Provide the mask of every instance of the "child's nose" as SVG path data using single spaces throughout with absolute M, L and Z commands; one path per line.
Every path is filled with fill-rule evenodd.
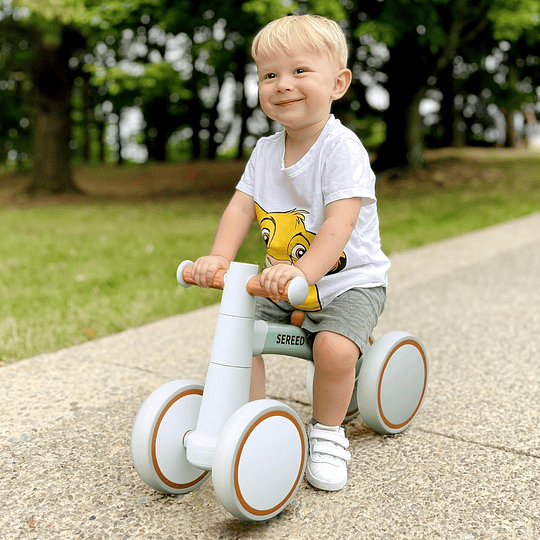
M 293 85 L 291 80 L 288 76 L 283 76 L 279 78 L 279 80 L 276 89 L 277 92 L 284 92 L 292 90 Z

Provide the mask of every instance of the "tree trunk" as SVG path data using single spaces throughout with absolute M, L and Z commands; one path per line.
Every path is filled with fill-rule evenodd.
M 419 111 L 420 102 L 425 94 L 424 88 L 420 88 L 414 95 L 406 110 L 407 116 L 407 121 L 404 132 L 405 136 L 406 157 L 406 161 L 409 166 L 413 168 L 420 168 L 425 164 L 424 151 L 424 131 L 423 120 Z
M 197 160 L 202 158 L 202 147 L 200 135 L 201 127 L 201 118 L 204 111 L 198 93 L 198 86 L 195 81 L 190 80 L 188 83 L 189 87 L 192 91 L 193 98 L 190 104 L 189 112 L 187 115 L 187 121 L 192 131 L 191 160 Z M 195 77 L 195 70 L 191 78 Z
M 89 77 L 85 76 L 83 79 L 82 92 L 83 116 L 85 124 L 82 131 L 83 135 L 83 159 L 86 164 L 92 163 L 92 137 L 94 129 L 94 122 L 95 118 L 94 109 L 94 102 L 92 90 L 89 81 Z
M 513 108 L 509 107 L 500 107 L 503 113 L 505 118 L 505 142 L 504 144 L 505 148 L 515 148 L 517 145 L 517 135 L 515 125 L 514 116 L 515 112 Z
M 163 162 L 167 161 L 167 146 L 169 138 L 171 120 L 170 120 L 168 99 L 165 95 L 154 99 L 145 107 L 145 115 L 146 127 L 145 131 L 146 135 L 146 145 L 148 152 L 148 159 L 151 161 Z
M 106 161 L 106 142 L 105 138 L 106 126 L 104 119 L 99 119 L 95 121 L 98 137 L 97 135 L 99 145 L 98 146 L 98 162 L 103 165 Z
M 251 111 L 247 103 L 247 100 L 244 81 L 236 84 L 240 87 L 239 92 L 241 92 L 240 98 L 237 104 L 237 108 L 239 112 L 241 121 L 237 152 L 235 157 L 238 161 L 244 159 L 244 143 L 246 138 L 249 133 L 247 124 Z
M 218 82 L 218 88 L 216 100 L 209 111 L 209 128 L 210 134 L 208 142 L 208 150 L 207 157 L 210 161 L 216 159 L 218 150 L 220 143 L 217 139 L 219 132 L 218 126 L 219 112 L 220 94 L 224 80 L 224 75 L 220 74 L 217 76 Z
M 425 91 L 424 87 L 427 77 L 425 64 L 429 63 L 420 57 L 411 62 L 411 51 L 419 50 L 412 35 L 412 40 L 407 38 L 398 46 L 392 49 L 390 59 L 387 64 L 388 82 L 386 87 L 390 95 L 389 106 L 384 115 L 387 128 L 386 139 L 379 149 L 378 154 L 374 167 L 378 170 L 382 170 L 402 166 L 422 167 L 423 163 L 424 139 L 422 120 L 418 108 Z
M 408 92 L 403 87 L 401 92 L 395 92 L 391 94 L 389 107 L 385 113 L 385 117 L 387 129 L 386 138 L 379 150 L 374 166 L 378 171 L 401 166 L 421 167 L 424 162 L 423 154 L 424 150 L 424 138 L 422 120 L 419 110 L 419 104 L 424 94 L 422 87 L 414 92 Z
M 442 98 L 440 112 L 440 125 L 442 128 L 442 133 L 438 142 L 442 147 L 449 147 L 453 145 L 454 139 L 454 124 L 456 115 L 454 82 L 453 73 L 453 66 L 450 62 L 439 74 L 438 81 L 438 86 L 442 93 Z
M 74 183 L 72 175 L 70 142 L 72 129 L 71 110 L 71 99 L 74 82 L 74 78 L 68 67 L 68 63 L 73 47 L 71 32 L 63 31 L 60 45 L 47 45 L 42 42 L 37 45 L 33 70 L 33 81 L 35 90 L 33 152 L 33 171 L 32 182 L 29 188 L 29 193 L 44 192 L 73 192 L 80 191 Z
M 116 165 L 120 166 L 124 165 L 125 161 L 124 157 L 123 156 L 123 143 L 121 135 L 120 122 L 120 116 L 122 115 L 118 115 L 118 121 L 115 125 L 115 129 L 118 143 L 118 149 Z
M 235 107 L 237 114 L 239 114 L 241 122 L 240 131 L 236 156 L 236 160 L 242 160 L 244 156 L 244 141 L 248 134 L 247 124 L 251 111 L 248 106 L 245 85 L 246 75 L 247 53 L 245 48 L 239 47 L 235 56 L 236 69 L 234 74 L 236 82 L 236 103 Z

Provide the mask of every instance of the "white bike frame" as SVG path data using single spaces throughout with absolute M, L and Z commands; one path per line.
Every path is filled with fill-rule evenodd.
M 260 354 L 271 354 L 291 356 L 308 360 L 313 360 L 311 340 L 309 338 L 309 333 L 300 327 L 289 324 L 270 323 L 256 319 L 254 323 L 253 352 L 254 357 Z
M 256 354 L 281 351 L 278 353 L 311 357 L 307 350 L 309 346 L 306 333 L 297 327 L 286 328 L 287 325 L 271 325 L 262 321 L 255 321 L 255 298 L 249 292 L 248 281 L 258 274 L 258 265 L 231 262 L 230 267 L 225 275 L 223 292 L 199 416 L 196 430 L 184 435 L 188 461 L 200 469 L 211 470 L 213 461 L 214 450 L 219 436 L 228 419 L 239 409 L 249 402 L 252 358 Z M 307 296 L 307 283 L 301 278 L 296 278 L 289 284 L 288 296 L 292 304 L 301 304 Z M 189 286 L 183 279 L 183 271 L 192 261 L 186 261 L 178 267 L 177 276 L 178 280 L 182 285 Z
M 134 465 L 141 478 L 151 487 L 163 493 L 186 493 L 201 486 L 212 473 L 214 490 L 220 502 L 231 514 L 243 520 L 267 520 L 278 514 L 290 503 L 302 482 L 308 455 L 308 442 L 303 421 L 291 407 L 274 399 L 262 399 L 249 402 L 252 357 L 261 354 L 277 354 L 312 360 L 311 339 L 306 331 L 293 324 L 278 324 L 255 320 L 255 296 L 269 296 L 261 286 L 257 266 L 233 262 L 227 272 L 219 271 L 210 285 L 223 291 L 205 384 L 189 380 L 171 381 L 154 390 L 141 406 L 134 423 L 131 446 Z M 382 434 L 401 433 L 413 421 L 424 399 L 428 374 L 427 356 L 421 343 L 411 334 L 401 331 L 391 331 L 370 342 L 357 365 L 357 378 L 345 421 L 350 421 L 360 414 L 367 426 Z M 301 305 L 307 296 L 308 286 L 303 278 L 295 278 L 281 297 L 293 305 Z M 179 266 L 176 277 L 183 287 L 195 284 L 186 260 Z M 313 405 L 314 362 L 307 361 L 306 388 L 309 400 Z

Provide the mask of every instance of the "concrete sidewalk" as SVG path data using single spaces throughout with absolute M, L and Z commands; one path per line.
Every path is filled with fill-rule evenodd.
M 304 482 L 292 504 L 279 516 L 266 523 L 246 524 L 237 521 L 219 504 L 210 481 L 187 495 L 173 497 L 160 495 L 144 485 L 133 468 L 130 453 L 131 426 L 142 401 L 157 387 L 173 379 L 204 380 L 217 312 L 216 306 L 168 319 L 79 346 L 0 367 L 0 539 L 57 539 L 339 539 L 539 539 L 540 531 L 540 213 L 522 219 L 412 251 L 393 255 L 388 304 L 374 335 L 397 329 L 407 330 L 421 338 L 428 352 L 431 372 L 425 405 L 410 429 L 398 436 L 384 437 L 367 430 L 358 418 L 346 427 L 352 451 L 347 488 L 334 494 L 317 491 Z M 268 395 L 290 404 L 307 423 L 311 413 L 305 390 L 305 363 L 300 360 L 272 357 L 267 361 Z M 291 377 L 283 378 L 283 361 Z

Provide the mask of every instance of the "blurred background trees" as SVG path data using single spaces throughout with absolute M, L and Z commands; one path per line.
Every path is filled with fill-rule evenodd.
M 0 167 L 33 171 L 32 191 L 76 191 L 71 168 L 78 164 L 244 158 L 259 137 L 278 129 L 268 121 L 257 105 L 256 71 L 249 54 L 251 39 L 259 28 L 271 20 L 288 13 L 317 13 L 339 20 L 349 40 L 353 84 L 345 99 L 335 104 L 335 114 L 361 137 L 365 144 L 377 157 L 375 165 L 379 170 L 399 166 L 422 167 L 425 147 L 472 145 L 522 144 L 524 134 L 532 133 L 540 107 L 540 0 L 398 0 L 297 0 L 224 0 L 220 2 L 201 0 L 0 0 Z

